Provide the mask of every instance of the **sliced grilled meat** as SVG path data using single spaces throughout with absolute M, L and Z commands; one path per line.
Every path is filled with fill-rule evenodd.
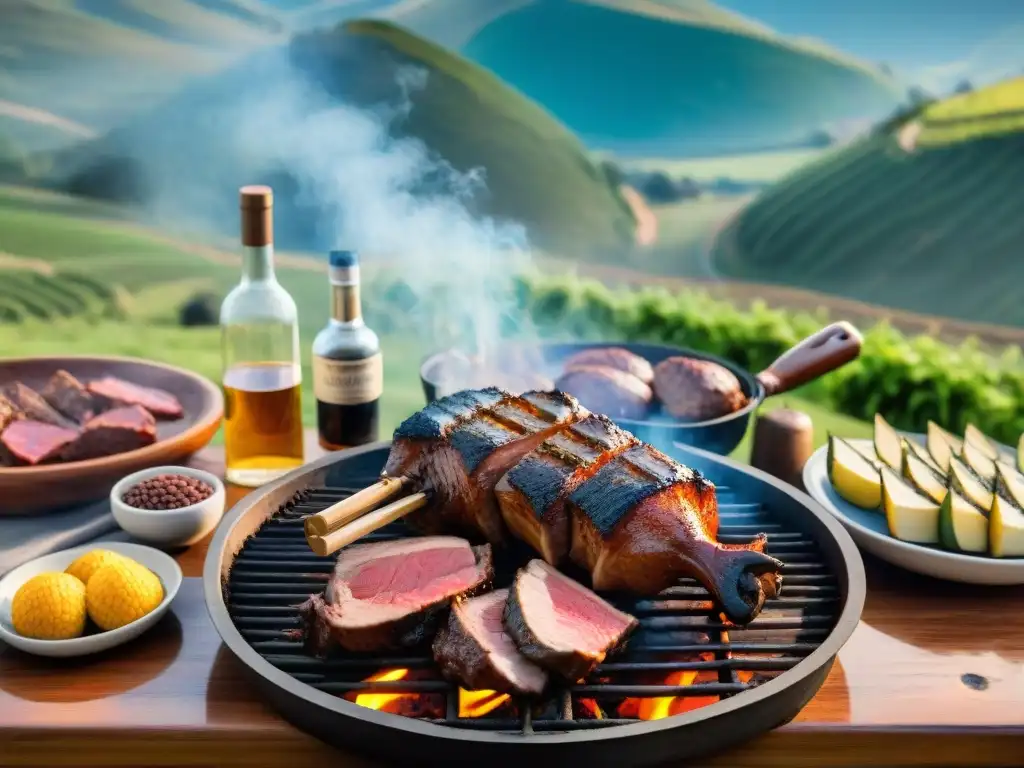
M 431 504 L 405 518 L 409 524 L 425 533 L 459 532 L 471 536 L 481 536 L 496 545 L 505 539 L 506 533 L 493 491 L 500 477 L 523 456 L 564 425 L 574 423 L 588 414 L 573 398 L 562 393 L 530 392 L 516 397 L 493 387 L 482 390 L 464 391 L 436 401 L 401 424 L 395 432 L 393 446 L 384 470 L 387 476 L 405 475 L 420 487 L 431 491 Z
M 503 627 L 503 615 L 509 590 L 503 589 L 466 600 L 454 601 L 446 626 L 438 631 L 433 644 L 433 654 L 445 677 L 456 682 L 468 690 L 492 690 L 497 692 L 524 695 L 540 695 L 545 688 L 548 677 L 545 671 L 521 654 Z
M 77 425 L 54 409 L 39 393 L 19 381 L 15 381 L 4 385 L 0 391 L 27 419 L 73 430 Z
M 666 358 L 654 368 L 654 392 L 669 413 L 679 419 L 702 421 L 721 417 L 741 408 L 747 401 L 738 378 L 725 367 L 714 362 L 680 356 Z
M 587 366 L 579 365 L 565 371 L 555 382 L 556 389 L 566 392 L 576 397 L 583 406 L 593 411 L 604 413 L 614 418 L 642 419 L 648 412 L 653 395 L 651 388 L 636 376 L 611 367 L 591 365 Z
M 334 641 L 350 651 L 379 651 L 419 645 L 432 637 L 454 598 L 474 595 L 489 588 L 493 577 L 490 545 L 473 547 L 462 538 L 438 536 L 361 544 L 345 547 L 339 554 L 334 572 L 323 595 L 314 595 L 299 609 L 306 626 L 306 643 L 315 654 L 324 655 Z
M 40 394 L 45 401 L 61 414 L 79 424 L 83 424 L 110 406 L 104 400 L 88 392 L 84 386 L 71 374 L 64 370 L 58 370 L 49 380 Z
M 616 426 L 604 415 L 591 415 L 553 435 L 524 457 L 504 475 L 495 487 L 495 493 L 504 521 L 517 538 L 529 544 L 549 563 L 556 565 L 568 555 L 570 540 L 570 522 L 565 507 L 565 499 L 583 480 L 616 455 L 639 442 L 634 436 Z
M 564 361 L 563 369 L 567 370 L 576 367 L 585 367 L 594 366 L 612 368 L 631 374 L 649 386 L 654 381 L 654 374 L 651 364 L 644 358 L 624 348 L 618 347 L 602 347 L 585 349 L 570 356 Z
M 184 415 L 183 406 L 173 394 L 161 389 L 143 386 L 114 377 L 108 376 L 98 380 L 90 381 L 87 386 L 89 392 L 102 397 L 117 405 L 139 405 L 149 411 L 158 419 L 177 419 Z
M 5 449 L 8 463 L 28 465 L 36 465 L 56 461 L 62 458 L 64 449 L 80 435 L 77 430 L 29 419 L 19 419 L 8 425 L 0 435 L 0 441 Z
M 0 394 L 0 433 L 12 422 L 24 417 L 24 413 L 18 408 L 4 395 Z
M 619 610 L 594 593 L 541 560 L 532 560 L 526 567 L 518 571 L 504 611 L 504 626 L 519 650 L 525 657 L 573 682 L 583 679 L 613 651 L 622 647 L 627 637 L 639 624 L 634 617 Z
M 65 449 L 63 459 L 70 461 L 76 461 L 116 454 L 137 449 L 154 443 L 157 439 L 156 420 L 150 412 L 138 405 L 133 405 L 108 410 L 90 419 L 83 427 L 77 438 Z
M 779 593 L 782 563 L 764 554 L 766 536 L 762 534 L 746 545 L 728 545 L 717 542 L 718 514 L 714 485 L 697 472 L 683 466 L 648 445 L 639 445 L 614 458 L 581 484 L 567 499 L 572 525 L 571 560 L 591 572 L 593 589 L 627 591 L 651 596 L 672 585 L 679 577 L 692 576 L 704 585 L 723 608 L 727 618 L 738 624 L 748 624 L 760 611 L 766 598 Z

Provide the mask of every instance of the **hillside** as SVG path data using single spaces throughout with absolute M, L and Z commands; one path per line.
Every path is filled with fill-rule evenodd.
M 725 277 L 788 284 L 908 310 L 1005 325 L 1024 326 L 1024 308 L 1014 287 L 1024 280 L 1022 198 L 1024 179 L 1024 81 L 1022 77 L 928 106 L 916 120 L 895 126 L 800 169 L 761 195 L 721 233 L 713 253 L 715 267 Z
M 900 92 L 895 83 L 876 69 L 815 42 L 787 39 L 758 23 L 703 0 L 489 0 L 405 0 L 383 13 L 393 20 L 459 51 L 492 71 L 547 108 L 592 146 L 627 154 L 668 155 L 726 154 L 799 144 L 815 132 L 843 122 L 879 118 L 895 108 Z
M 256 0 L 162 0 L 144 3 L 133 0 L 3 0 L 0 13 L 0 100 L 36 109 L 52 111 L 63 118 L 96 127 L 109 127 L 134 110 L 155 104 L 192 77 L 217 71 L 242 53 L 280 38 L 287 30 L 274 11 L 263 6 Z
M 364 21 L 298 36 L 288 45 L 259 51 L 233 68 L 196 84 L 155 110 L 64 159 L 59 167 L 72 175 L 71 191 L 139 202 L 176 219 L 213 221 L 232 233 L 236 224 L 237 186 L 259 178 L 273 183 L 277 191 L 278 239 L 289 248 L 322 250 L 337 246 L 338 236 L 354 237 L 353 229 L 395 228 L 423 218 L 427 207 L 435 221 L 424 223 L 429 237 L 444 238 L 465 227 L 457 207 L 436 202 L 450 195 L 476 217 L 491 217 L 524 225 L 532 245 L 567 255 L 619 253 L 631 245 L 636 222 L 616 186 L 588 156 L 577 139 L 543 110 L 476 65 L 392 24 Z

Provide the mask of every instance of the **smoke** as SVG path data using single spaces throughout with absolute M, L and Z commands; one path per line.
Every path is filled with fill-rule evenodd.
M 473 215 L 471 203 L 488 193 L 485 169 L 456 170 L 421 142 L 393 130 L 414 110 L 414 97 L 429 85 L 429 72 L 411 65 L 395 69 L 399 98 L 369 109 L 342 102 L 284 56 L 263 54 L 258 65 L 248 64 L 204 93 L 200 136 L 217 136 L 212 149 L 195 147 L 195 129 L 176 131 L 163 120 L 159 131 L 171 145 L 155 151 L 151 133 L 145 152 L 151 160 L 161 158 L 159 170 L 150 174 L 165 188 L 176 188 L 174 196 L 163 195 L 158 208 L 164 219 L 173 214 L 181 226 L 181 182 L 194 192 L 187 196 L 189 226 L 219 218 L 221 231 L 228 212 L 225 201 L 236 207 L 237 184 L 266 182 L 258 171 L 279 167 L 294 183 L 294 206 L 315 212 L 311 240 L 327 247 L 359 250 L 366 272 L 385 270 L 401 277 L 417 299 L 410 320 L 424 352 L 452 348 L 491 361 L 503 330 L 511 322 L 522 330 L 530 325 L 516 310 L 510 278 L 532 263 L 526 230 L 520 224 Z M 287 207 L 278 203 L 275 228 L 286 228 Z M 186 153 L 191 159 L 185 172 L 175 159 Z M 275 185 L 276 199 L 282 201 L 282 190 Z

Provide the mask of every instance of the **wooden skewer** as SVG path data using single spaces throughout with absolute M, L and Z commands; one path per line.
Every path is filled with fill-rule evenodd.
M 310 548 L 319 556 L 327 556 L 362 537 L 424 506 L 427 502 L 427 493 L 419 492 L 391 503 L 384 507 L 357 518 L 348 524 L 321 536 L 314 535 L 307 538 Z
M 401 476 L 392 478 L 386 478 L 315 514 L 305 517 L 304 529 L 307 539 L 312 536 L 326 536 L 330 531 L 335 530 L 355 520 L 374 508 L 378 504 L 400 491 L 407 484 L 407 478 Z

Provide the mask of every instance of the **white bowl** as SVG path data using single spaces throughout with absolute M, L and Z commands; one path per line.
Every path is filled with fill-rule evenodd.
M 807 492 L 845 526 L 859 547 L 887 562 L 910 571 L 931 577 L 950 581 L 991 586 L 1024 584 L 1024 558 L 997 558 L 979 554 L 966 554 L 947 551 L 935 546 L 905 542 L 890 536 L 885 516 L 880 511 L 864 510 L 849 503 L 837 494 L 828 478 L 826 445 L 817 449 L 804 466 L 803 479 Z M 920 443 L 924 443 L 924 436 L 911 433 L 902 436 Z
M 222 517 L 225 509 L 226 492 L 222 481 L 213 474 L 194 468 L 175 466 L 163 466 L 142 470 L 125 477 L 111 489 L 110 502 L 113 515 L 119 526 L 138 540 L 149 544 L 168 548 L 188 546 L 199 541 L 214 529 Z M 121 500 L 125 492 L 134 485 L 162 474 L 179 474 L 199 479 L 213 487 L 214 493 L 202 501 L 187 507 L 167 510 L 147 510 L 130 506 Z
M 11 646 L 31 654 L 54 657 L 68 657 L 92 654 L 120 645 L 139 636 L 159 621 L 167 611 L 181 585 L 183 578 L 181 569 L 170 556 L 156 549 L 136 544 L 117 542 L 96 542 L 40 557 L 21 565 L 7 573 L 0 581 L 0 639 Z M 129 557 L 153 571 L 161 581 L 164 591 L 164 599 L 153 611 L 131 623 L 116 629 L 77 638 L 62 640 L 43 640 L 24 637 L 14 631 L 11 616 L 11 604 L 16 591 L 29 579 L 41 573 L 55 571 L 62 572 L 79 556 L 96 549 L 107 549 Z

